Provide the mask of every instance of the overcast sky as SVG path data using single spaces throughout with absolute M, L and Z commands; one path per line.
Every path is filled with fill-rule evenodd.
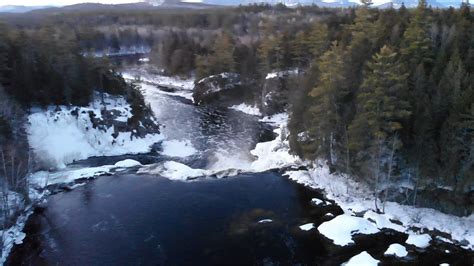
M 30 6 L 53 5 L 70 5 L 79 3 L 90 2 L 96 3 L 113 4 L 117 4 L 135 2 L 140 2 L 140 0 L 88 0 L 90 1 L 84 0 L 0 0 L 0 6 L 5 5 L 21 5 Z

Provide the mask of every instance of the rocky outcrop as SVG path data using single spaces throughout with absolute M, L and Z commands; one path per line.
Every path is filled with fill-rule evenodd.
M 283 112 L 287 109 L 289 94 L 296 83 L 298 76 L 298 70 L 289 70 L 287 71 L 273 72 L 268 74 L 263 82 L 259 84 L 256 80 L 249 81 L 244 80 L 238 73 L 222 73 L 204 78 L 196 82 L 193 92 L 193 96 L 194 102 L 198 105 L 202 105 L 211 104 L 221 106 L 229 107 L 237 104 L 246 103 L 254 105 L 256 101 L 261 110 L 263 115 L 271 115 Z
M 242 83 L 240 74 L 234 73 L 230 73 L 227 72 L 219 74 L 210 76 L 202 79 L 196 82 L 193 92 L 193 98 L 195 103 L 199 105 L 211 103 L 224 106 L 229 106 L 237 102 L 241 101 L 245 88 Z
M 295 83 L 295 79 L 298 73 L 298 70 L 289 71 L 273 72 L 267 75 L 263 84 L 261 100 L 261 110 L 264 115 L 272 115 L 278 113 L 284 112 L 288 104 L 288 97 L 290 89 Z

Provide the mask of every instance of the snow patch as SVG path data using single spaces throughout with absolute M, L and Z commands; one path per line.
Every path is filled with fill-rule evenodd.
M 259 220 L 258 222 L 259 224 L 266 223 L 270 223 L 274 221 L 271 219 L 261 219 L 263 220 Z
M 270 79 L 282 77 L 290 75 L 294 75 L 299 73 L 299 69 L 294 69 L 292 70 L 282 71 L 272 72 L 268 73 L 265 79 Z
M 251 106 L 244 103 L 240 103 L 242 104 L 232 106 L 228 108 L 235 110 L 240 111 L 247 114 L 251 115 L 260 116 L 262 115 L 258 107 L 256 106 Z

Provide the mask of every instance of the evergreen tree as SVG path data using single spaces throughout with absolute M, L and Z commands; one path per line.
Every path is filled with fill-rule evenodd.
M 233 57 L 234 47 L 234 42 L 232 38 L 229 34 L 225 33 L 218 37 L 217 37 L 212 48 L 213 54 L 209 58 L 209 62 L 212 74 L 224 72 L 231 72 L 235 71 L 235 62 Z
M 306 64 L 306 60 L 308 60 L 308 49 L 307 44 L 305 40 L 305 36 L 304 32 L 301 31 L 296 34 L 295 38 L 291 41 L 291 48 L 290 52 L 295 65 L 299 67 L 301 67 L 305 65 Z
M 316 86 L 311 90 L 309 95 L 313 98 L 313 103 L 309 110 L 311 117 L 311 124 L 309 131 L 312 139 L 314 139 L 316 147 L 305 147 L 306 153 L 310 152 L 313 153 L 312 157 L 319 157 L 328 160 L 328 164 L 337 164 L 337 157 L 335 153 L 335 143 L 340 143 L 341 138 L 341 133 L 344 127 L 342 120 L 341 113 L 344 98 L 349 94 L 345 86 L 346 82 L 343 70 L 343 60 L 344 52 L 341 46 L 334 42 L 329 50 L 322 55 L 319 64 L 319 80 Z
M 358 164 L 363 164 L 362 166 L 368 172 L 372 174 L 372 181 L 375 185 L 376 193 L 381 179 L 390 179 L 393 172 L 394 160 L 395 151 L 400 148 L 400 141 L 397 133 L 403 128 L 402 124 L 404 120 L 408 118 L 411 112 L 409 104 L 406 100 L 407 94 L 407 87 L 406 80 L 407 74 L 402 71 L 402 67 L 397 58 L 397 53 L 393 51 L 390 47 L 384 46 L 373 58 L 369 64 L 361 90 L 357 98 L 357 103 L 358 111 L 354 120 L 350 127 L 350 147 L 356 155 L 355 159 Z
M 314 59 L 319 57 L 326 51 L 330 44 L 328 28 L 326 24 L 318 22 L 317 22 L 312 25 L 310 32 L 308 34 L 307 39 L 307 43 L 308 49 Z
M 431 43 L 430 37 L 428 31 L 428 24 L 429 18 L 426 11 L 427 5 L 425 0 L 420 0 L 414 16 L 411 20 L 406 31 L 403 36 L 402 47 L 401 52 L 403 61 L 406 62 L 408 68 L 414 70 L 418 64 L 423 63 L 427 63 L 431 62 L 432 58 Z

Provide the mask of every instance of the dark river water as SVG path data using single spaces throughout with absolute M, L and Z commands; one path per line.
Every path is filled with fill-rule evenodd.
M 402 260 L 382 255 L 391 243 L 404 243 L 407 235 L 386 229 L 375 235 L 354 237 L 355 245 L 340 247 L 334 245 L 316 230 L 302 231 L 298 226 L 312 222 L 317 226 L 330 218 L 326 213 L 341 214 L 342 210 L 335 205 L 315 206 L 310 203 L 312 198 L 324 198 L 323 194 L 290 181 L 277 171 L 241 174 L 226 178 L 202 178 L 192 181 L 174 181 L 155 175 L 140 175 L 129 172 L 100 177 L 68 192 L 60 192 L 50 196 L 45 204 L 35 210 L 24 230 L 27 234 L 23 244 L 15 246 L 6 264 L 11 265 L 338 265 L 363 251 L 367 251 L 375 258 L 388 265 L 436 265 L 445 262 L 455 265 L 473 265 L 474 259 L 473 253 L 435 240 L 426 251 L 408 247 L 410 255 Z M 268 126 L 262 124 L 254 117 L 235 111 L 197 107 L 187 100 L 159 93 L 147 92 L 146 96 L 163 126 L 163 132 L 169 139 L 188 140 L 199 151 L 195 156 L 179 160 L 194 168 L 207 168 L 217 160 L 226 161 L 232 166 L 243 162 L 256 142 L 270 138 Z M 127 157 L 93 158 L 79 163 L 74 167 L 109 164 Z M 128 157 L 149 163 L 170 159 L 154 154 Z

